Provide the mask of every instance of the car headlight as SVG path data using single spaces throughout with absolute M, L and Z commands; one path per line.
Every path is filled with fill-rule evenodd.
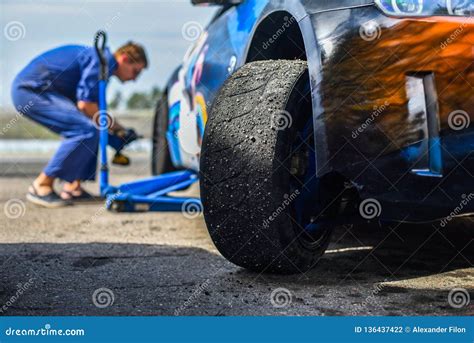
M 462 15 L 460 16 L 470 15 L 472 16 L 474 12 L 474 1 L 472 0 L 446 0 L 446 6 L 449 14 L 454 15 Z
M 398 13 L 419 14 L 423 13 L 424 5 L 423 0 L 392 0 L 391 2 L 394 10 Z
M 444 15 L 454 15 L 461 16 L 472 15 L 474 11 L 474 0 L 375 0 L 375 1 L 379 8 L 389 15 L 398 16 L 421 16 Z

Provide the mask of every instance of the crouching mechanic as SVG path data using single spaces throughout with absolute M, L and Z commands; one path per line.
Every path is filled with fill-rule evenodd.
M 28 200 L 38 205 L 53 208 L 68 205 L 73 201 L 93 198 L 81 186 L 81 181 L 95 180 L 99 139 L 98 121 L 98 83 L 100 67 L 98 57 L 93 47 L 67 45 L 45 52 L 29 63 L 16 77 L 12 86 L 12 97 L 15 107 L 23 114 L 34 121 L 61 135 L 63 139 L 59 148 L 42 172 L 33 182 L 29 188 L 27 195 Z M 112 54 L 107 47 L 106 54 L 110 76 L 114 75 L 122 82 L 135 80 L 148 63 L 143 47 L 130 41 Z M 128 140 L 136 138 L 134 131 L 123 127 L 116 121 L 111 119 L 109 129 L 109 143 L 119 152 Z M 63 188 L 59 195 L 54 190 L 53 186 L 55 179 L 65 180 Z

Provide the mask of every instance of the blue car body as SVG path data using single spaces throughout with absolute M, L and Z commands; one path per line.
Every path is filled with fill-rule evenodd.
M 428 13 L 412 16 L 387 14 L 372 0 L 279 0 L 275 1 L 247 0 L 234 5 L 224 5 L 187 53 L 183 63 L 173 74 L 167 85 L 169 120 L 167 137 L 173 164 L 177 167 L 199 169 L 199 150 L 204 129 L 213 101 L 223 84 L 235 70 L 250 61 L 280 59 L 307 59 L 311 86 L 316 155 L 316 176 L 322 177 L 331 173 L 342 174 L 361 199 L 374 199 L 381 204 L 380 220 L 418 222 L 438 219 L 450 215 L 466 215 L 474 212 L 474 88 L 473 47 L 474 21 L 469 16 Z

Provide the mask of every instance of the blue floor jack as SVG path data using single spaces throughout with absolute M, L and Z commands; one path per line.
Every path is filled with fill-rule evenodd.
M 108 69 L 107 60 L 105 56 L 105 49 L 107 38 L 105 31 L 98 31 L 95 36 L 95 48 L 100 62 L 99 89 L 99 115 L 100 141 L 99 145 L 100 151 L 100 195 L 106 199 L 106 205 L 107 209 L 118 212 L 155 211 L 170 211 L 193 212 L 202 211 L 202 205 L 199 198 L 185 197 L 176 197 L 168 195 L 168 193 L 185 189 L 198 180 L 198 176 L 196 172 L 188 170 L 168 173 L 112 187 L 109 183 L 109 172 L 107 156 L 108 134 L 108 124 L 111 119 L 107 112 L 106 91 L 108 76 Z

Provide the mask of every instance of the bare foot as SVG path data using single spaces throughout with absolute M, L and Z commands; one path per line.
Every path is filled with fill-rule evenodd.
M 29 187 L 29 192 L 41 196 L 45 196 L 51 194 L 54 190 L 52 186 L 46 185 L 42 185 L 34 181 L 32 185 L 32 186 Z
M 80 197 L 83 193 L 84 192 L 82 188 L 80 188 L 72 190 L 67 189 L 66 185 L 61 192 L 60 195 L 60 197 L 64 200 L 70 200 L 76 197 Z

